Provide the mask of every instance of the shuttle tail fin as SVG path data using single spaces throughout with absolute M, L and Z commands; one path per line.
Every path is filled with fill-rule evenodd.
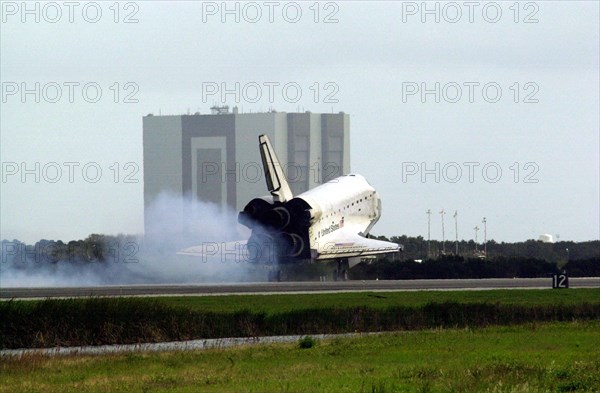
M 284 174 L 282 166 L 281 166 L 268 137 L 264 134 L 259 136 L 259 142 L 260 152 L 263 164 L 263 168 L 265 175 L 267 186 L 275 201 L 284 202 L 293 199 L 293 195 Z

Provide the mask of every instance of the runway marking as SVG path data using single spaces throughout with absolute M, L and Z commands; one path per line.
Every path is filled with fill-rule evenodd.
M 293 282 L 269 283 L 190 284 L 134 285 L 84 287 L 24 288 L 0 288 L 0 300 L 6 300 L 14 299 L 25 300 L 47 298 L 108 297 L 121 297 L 201 296 L 248 295 L 305 294 L 367 292 L 454 291 L 465 291 L 507 289 L 550 289 L 552 285 L 552 278 L 543 278 L 521 279 L 465 279 L 443 280 L 348 281 L 332 282 Z M 571 288 L 600 288 L 600 277 L 590 278 L 570 278 Z

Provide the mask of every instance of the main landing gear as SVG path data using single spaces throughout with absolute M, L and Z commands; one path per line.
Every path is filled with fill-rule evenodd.
M 334 281 L 348 281 L 349 262 L 347 258 L 336 259 L 337 263 L 337 269 L 334 270 Z

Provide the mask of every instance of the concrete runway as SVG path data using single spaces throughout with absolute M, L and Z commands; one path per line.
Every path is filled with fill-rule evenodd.
M 351 281 L 327 282 L 294 282 L 211 284 L 135 285 L 110 286 L 47 288 L 0 288 L 0 299 L 7 300 L 13 298 L 19 299 L 61 297 L 112 296 L 146 296 L 250 294 L 342 292 L 377 291 L 449 290 L 471 290 L 533 288 L 541 289 L 550 288 L 553 280 L 549 277 L 526 279 L 521 278 L 509 279 L 472 279 L 438 280 Z M 600 288 L 600 278 L 569 278 L 570 288 Z

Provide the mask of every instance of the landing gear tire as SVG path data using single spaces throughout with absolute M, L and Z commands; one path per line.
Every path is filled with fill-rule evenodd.
M 348 280 L 348 276 L 349 266 L 348 259 L 344 258 L 345 259 L 338 259 L 337 262 L 337 268 L 334 272 L 334 280 L 337 281 L 346 281 Z

